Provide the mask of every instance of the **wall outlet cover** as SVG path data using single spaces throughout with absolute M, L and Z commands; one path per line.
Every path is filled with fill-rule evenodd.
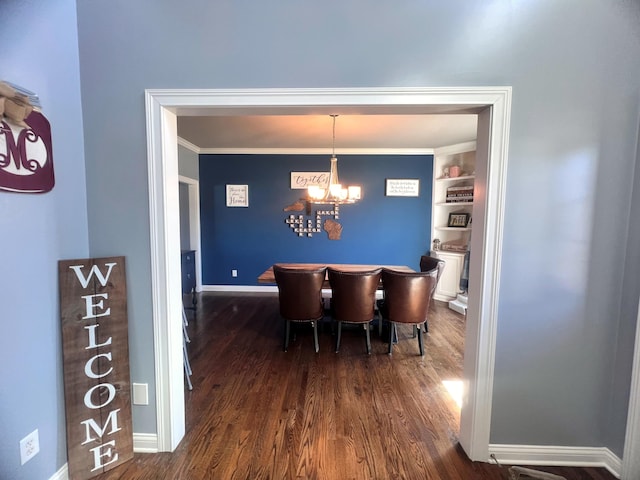
M 38 430 L 36 429 L 20 441 L 20 446 L 21 464 L 23 465 L 32 458 L 39 452 L 39 437 Z

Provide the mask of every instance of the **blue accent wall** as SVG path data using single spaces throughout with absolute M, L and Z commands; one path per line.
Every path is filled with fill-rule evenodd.
M 418 269 L 419 258 L 430 248 L 433 155 L 343 155 L 338 157 L 339 178 L 343 184 L 362 185 L 363 197 L 357 204 L 341 206 L 339 221 L 343 227 L 341 240 L 329 240 L 326 232 L 316 233 L 310 238 L 297 236 L 285 221 L 291 213 L 300 214 L 315 221 L 315 207 L 309 217 L 304 212 L 285 212 L 284 208 L 304 195 L 306 191 L 290 189 L 290 172 L 295 171 L 329 171 L 329 155 L 214 155 L 204 154 L 200 156 L 201 235 L 202 281 L 204 285 L 257 285 L 257 276 L 274 263 L 285 262 L 380 264 L 408 265 Z M 388 177 L 420 179 L 420 193 L 418 197 L 385 197 L 385 181 Z M 246 184 L 249 188 L 249 207 L 226 207 L 225 190 L 227 184 Z M 231 269 L 239 270 L 236 279 L 231 276 Z

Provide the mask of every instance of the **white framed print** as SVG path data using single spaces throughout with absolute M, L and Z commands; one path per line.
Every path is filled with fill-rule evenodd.
M 385 195 L 390 196 L 419 197 L 419 179 L 386 179 Z
M 226 207 L 249 207 L 248 192 L 248 185 L 234 185 L 226 184 Z

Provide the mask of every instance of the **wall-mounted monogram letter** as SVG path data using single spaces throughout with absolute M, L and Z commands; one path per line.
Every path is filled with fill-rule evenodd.
M 27 193 L 44 193 L 50 191 L 54 185 L 54 175 L 50 124 L 43 114 L 38 111 L 32 111 L 25 120 L 26 127 L 17 125 L 6 118 L 0 118 L 0 190 Z

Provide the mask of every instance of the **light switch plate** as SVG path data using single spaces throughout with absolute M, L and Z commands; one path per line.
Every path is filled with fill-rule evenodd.
M 148 384 L 136 383 L 132 383 L 133 397 L 133 405 L 149 405 L 148 390 Z

